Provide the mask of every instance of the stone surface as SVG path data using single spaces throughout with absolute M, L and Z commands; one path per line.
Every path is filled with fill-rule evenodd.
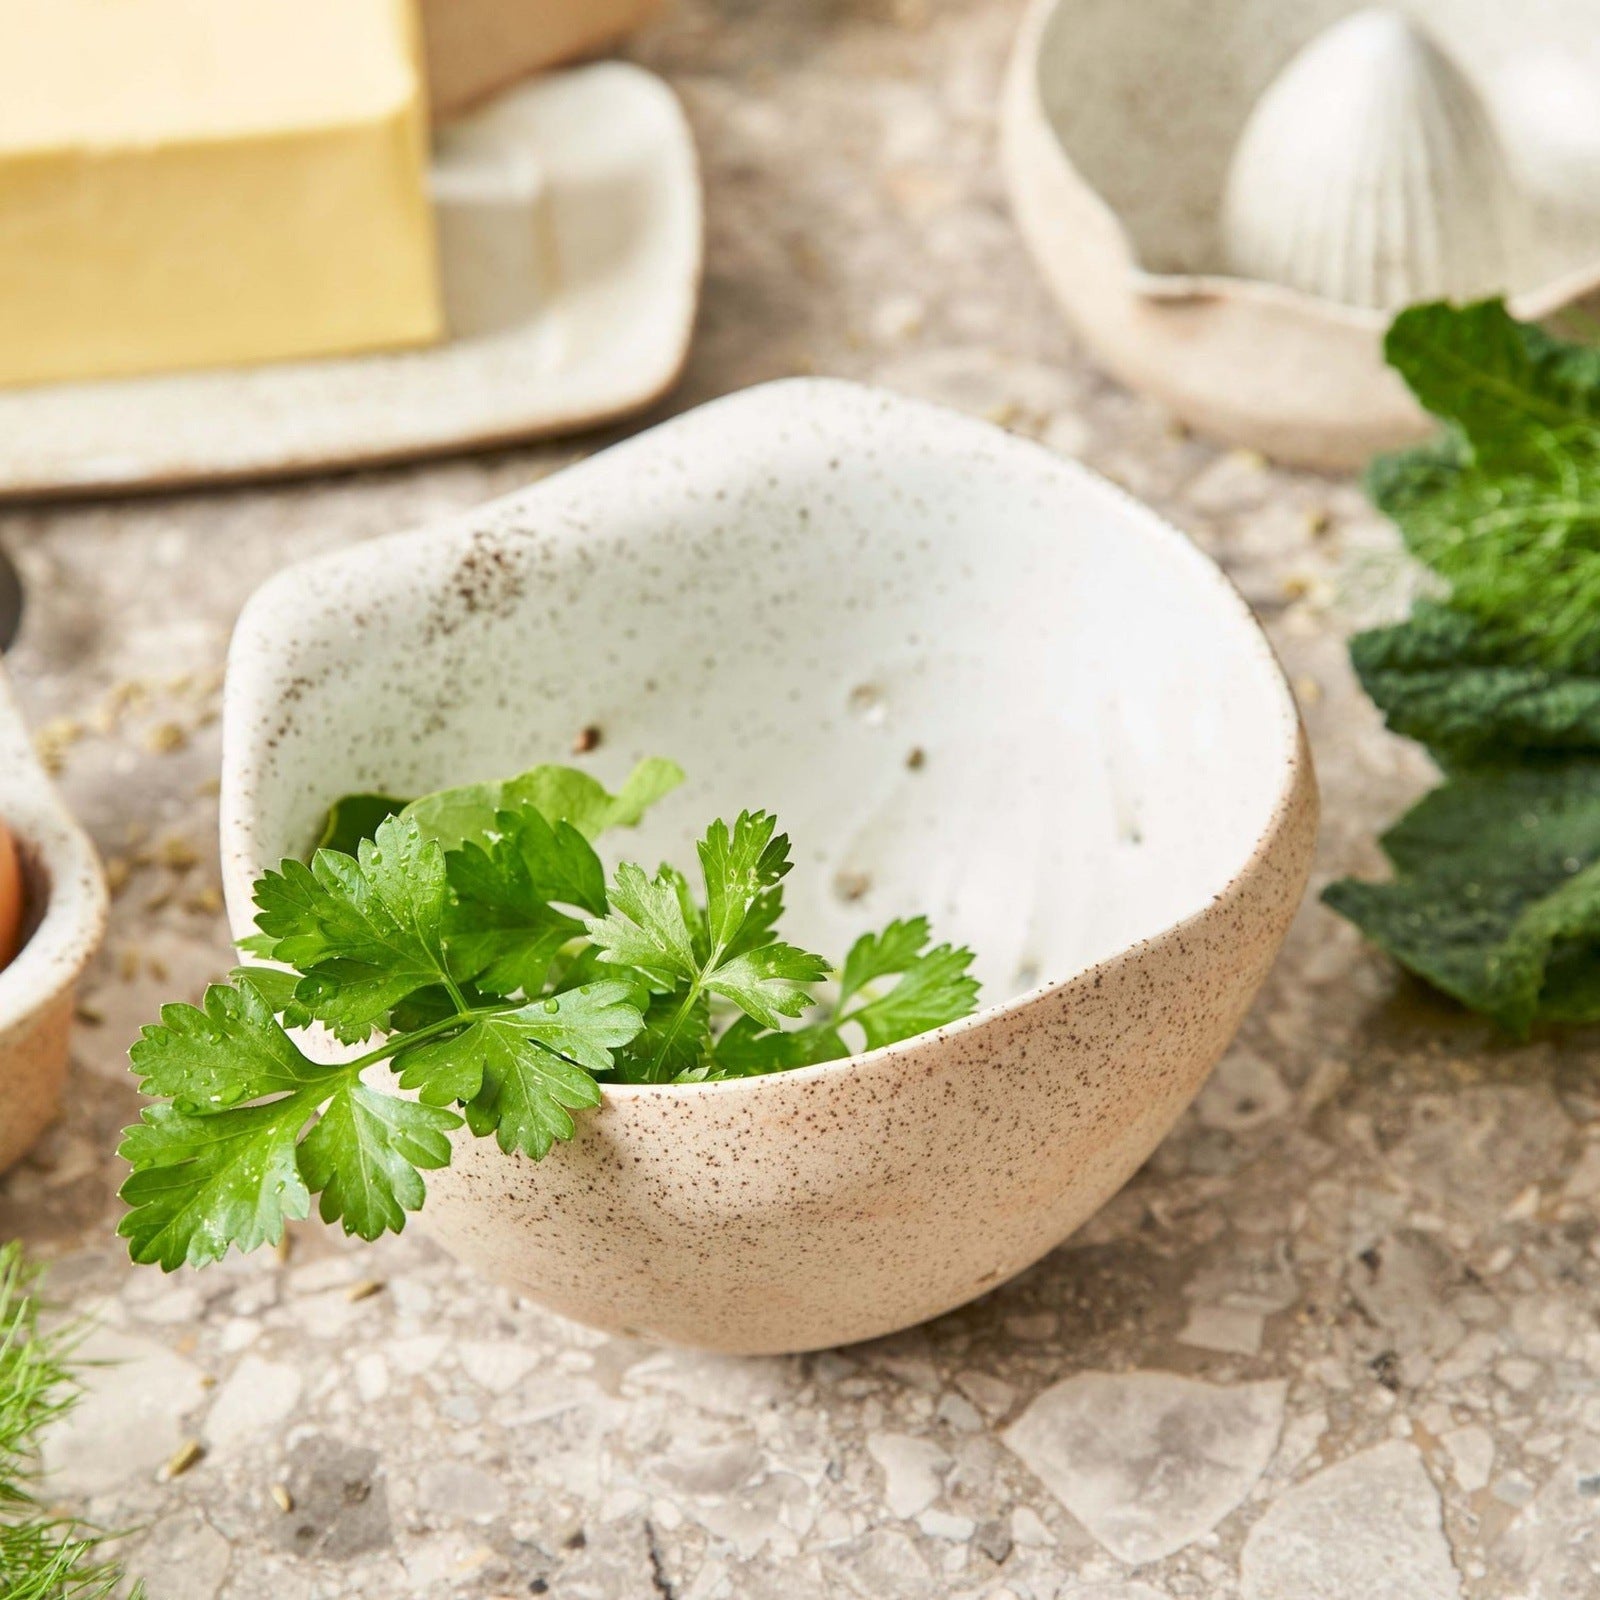
M 1243 1501 L 1266 1468 L 1279 1439 L 1284 1409 L 1284 1384 L 1275 1381 L 1224 1387 L 1162 1373 L 1085 1373 L 1047 1389 L 1005 1433 L 1006 1442 L 1107 1550 L 1134 1566 L 1169 1556 L 1208 1533 Z
M 83 1393 L 75 1410 L 46 1436 L 44 1458 L 56 1491 L 96 1494 L 138 1476 L 152 1477 L 189 1435 L 186 1418 L 204 1401 L 202 1371 L 164 1345 L 100 1327 L 81 1343 L 78 1353 L 85 1365 Z
M 875 1345 L 789 1360 L 738 1362 L 652 1349 L 559 1322 L 461 1270 L 413 1233 L 361 1248 L 311 1222 L 293 1227 L 287 1261 L 265 1252 L 199 1273 L 133 1269 L 115 1236 L 116 1132 L 135 1115 L 124 1051 L 165 999 L 193 999 L 231 960 L 216 894 L 217 701 L 228 630 L 249 591 L 289 561 L 447 515 L 530 482 L 608 441 L 588 438 L 451 462 L 216 493 L 0 510 L 0 537 L 29 584 L 29 613 L 6 668 L 119 885 L 108 944 L 84 984 L 67 1113 L 31 1158 L 0 1180 L 0 1237 L 19 1236 L 49 1265 L 51 1293 L 155 1365 L 94 1369 L 92 1409 L 63 1431 L 85 1476 L 56 1479 L 54 1492 L 119 1528 L 154 1600 L 485 1600 L 545 1594 L 565 1600 L 926 1600 L 1239 1600 L 1240 1554 L 1252 1530 L 1326 1470 L 1395 1445 L 1420 1453 L 1435 1489 L 1422 1508 L 1431 1563 L 1448 1540 L 1465 1600 L 1573 1600 L 1600 1592 L 1600 1252 L 1600 1102 L 1593 1034 L 1514 1046 L 1407 980 L 1312 898 L 1208 1093 L 1122 1194 L 1068 1245 L 971 1306 Z M 1288 473 L 1186 436 L 1084 362 L 1049 305 L 1008 218 L 997 166 L 994 103 L 1021 0 L 678 0 L 634 47 L 683 94 L 705 158 L 710 236 L 704 314 L 675 410 L 758 380 L 814 371 L 884 383 L 992 417 L 1108 473 L 1186 529 L 1256 606 L 1302 698 L 1326 803 L 1317 879 L 1379 868 L 1375 836 L 1432 778 L 1421 753 L 1386 733 L 1349 674 L 1343 637 L 1401 608 L 1411 584 L 1394 538 L 1351 481 Z M 1274 1381 L 1289 1385 L 1282 1441 L 1245 1501 L 1201 1538 L 1131 1573 L 1002 1442 L 1001 1432 L 1056 1383 L 1089 1373 L 1175 1373 L 1223 1390 Z M 910 1519 L 891 1510 L 872 1435 L 910 1438 L 946 1458 L 936 1499 Z M 235 1447 L 224 1399 L 250 1359 L 274 1370 L 272 1415 Z M 1104 1444 L 1105 1473 L 1137 1477 L 1149 1446 L 1132 1435 Z M 1339 1577 L 1347 1540 L 1321 1540 L 1305 1570 Z M 160 1469 L 188 1437 L 208 1454 L 170 1481 Z M 274 1494 L 302 1490 L 309 1537 Z
M 1374 1447 L 1327 1468 L 1278 1498 L 1252 1529 L 1244 1545 L 1241 1565 L 1244 1600 L 1385 1600 L 1456 1600 L 1462 1588 L 1442 1526 L 1440 1500 L 1418 1452 L 1409 1444 L 1396 1441 Z

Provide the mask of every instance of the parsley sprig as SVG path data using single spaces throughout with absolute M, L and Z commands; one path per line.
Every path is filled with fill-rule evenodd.
M 931 943 L 925 918 L 895 922 L 852 947 L 822 1021 L 787 1026 L 815 1008 L 830 964 L 777 936 L 790 845 L 770 814 L 752 811 L 711 825 L 698 845 L 701 893 L 676 868 L 621 864 L 608 879 L 593 842 L 609 828 L 632 825 L 683 776 L 670 762 L 647 761 L 614 796 L 584 773 L 556 766 L 407 802 L 379 795 L 350 796 L 333 807 L 311 862 L 287 860 L 255 883 L 256 932 L 244 949 L 262 960 L 207 990 L 200 1007 L 171 1003 L 129 1052 L 149 1104 L 120 1147 L 132 1170 L 121 1192 L 130 1209 L 120 1225 L 135 1260 L 172 1268 L 275 1242 L 317 1195 L 320 1216 L 367 1240 L 399 1229 L 425 1199 L 424 1172 L 447 1166 L 458 1128 L 536 1161 L 576 1132 L 574 1115 L 600 1104 L 603 1082 L 702 1082 L 823 1063 L 919 1034 L 969 1014 L 977 1001 L 969 951 Z M 292 1035 L 316 1025 L 355 1055 L 333 1063 L 311 1057 Z

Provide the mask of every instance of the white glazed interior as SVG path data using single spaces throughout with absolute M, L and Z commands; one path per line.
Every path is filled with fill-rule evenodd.
M 1222 261 L 1218 222 L 1229 159 L 1249 113 L 1274 76 L 1296 52 L 1338 18 L 1364 8 L 1363 0 L 1146 0 L 1132 8 L 1122 0 L 1059 0 L 1041 30 L 1036 69 L 1040 100 L 1070 162 L 1119 220 L 1143 269 L 1155 275 L 1216 274 Z M 1508 292 L 1533 292 L 1593 264 L 1599 255 L 1595 217 L 1561 216 L 1537 202 L 1546 157 L 1530 134 L 1551 50 L 1570 55 L 1598 33 L 1593 0 L 1410 0 L 1402 9 L 1436 38 L 1472 79 L 1500 128 L 1513 169 L 1539 167 L 1525 176 L 1531 203 Z M 1586 69 L 1600 85 L 1600 57 L 1592 47 Z
M 752 805 L 774 808 L 798 845 L 789 898 L 791 935 L 829 953 L 891 914 L 928 911 L 940 935 L 972 944 L 990 1004 L 1071 975 L 1206 908 L 1257 850 L 1297 768 L 1298 718 L 1276 662 L 1247 608 L 1210 562 L 1158 517 L 1073 463 L 970 419 L 847 384 L 804 379 L 747 391 L 679 418 L 450 527 L 375 542 L 281 574 L 249 603 L 234 640 L 226 695 L 221 854 L 235 933 L 250 926 L 249 884 L 261 865 L 306 848 L 329 800 L 355 788 L 415 792 L 567 758 L 578 729 L 598 725 L 604 742 L 584 763 L 611 782 L 649 753 L 679 759 L 690 781 L 617 849 L 692 863 L 692 838 L 709 817 Z

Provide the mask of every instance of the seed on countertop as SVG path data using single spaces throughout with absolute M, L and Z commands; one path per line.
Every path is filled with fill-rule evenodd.
M 197 864 L 200 858 L 198 851 L 186 839 L 175 835 L 163 840 L 159 848 L 159 858 L 163 865 L 176 872 L 185 872 Z
M 133 870 L 129 861 L 121 856 L 108 856 L 104 863 L 106 879 L 110 894 L 114 897 L 118 895 L 126 885 Z
M 592 752 L 601 744 L 603 735 L 599 726 L 591 724 L 584 727 L 573 741 L 572 753 L 580 755 Z
M 34 742 L 39 759 L 49 773 L 56 775 L 62 771 L 66 750 L 84 736 L 84 725 L 76 719 L 69 717 L 58 717 L 46 721 L 36 732 Z
M 205 884 L 184 899 L 183 905 L 186 910 L 198 914 L 215 914 L 221 910 L 223 903 L 220 891 L 215 885 Z
M 286 1485 L 281 1482 L 276 1482 L 271 1485 L 270 1494 L 281 1512 L 287 1514 L 293 1511 L 295 1506 L 294 1498 Z
M 923 748 L 919 746 L 913 748 L 908 754 L 906 760 L 907 768 L 914 771 L 922 769 L 926 763 L 926 754 Z
M 76 1019 L 85 1026 L 97 1027 L 102 1025 L 104 1021 L 104 1014 L 89 1004 L 80 1002 L 76 1007 L 74 1014 Z
M 382 1280 L 366 1279 L 353 1284 L 346 1292 L 346 1299 L 352 1303 L 361 1301 L 380 1293 L 386 1286 Z
M 274 1245 L 274 1255 L 279 1263 L 285 1263 L 289 1260 L 293 1250 L 293 1239 L 286 1227 Z
M 189 1438 L 182 1443 L 162 1468 L 159 1476 L 162 1481 L 169 1481 L 186 1473 L 202 1459 L 205 1453 L 204 1447 L 197 1439 Z
M 173 722 L 166 722 L 157 725 L 146 732 L 144 741 L 147 749 L 156 754 L 171 754 L 187 746 L 189 736 L 181 726 Z

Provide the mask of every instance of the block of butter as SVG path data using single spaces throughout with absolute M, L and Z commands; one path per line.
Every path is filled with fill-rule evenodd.
M 0 0 L 0 385 L 98 377 L 361 351 L 430 341 L 441 333 L 440 293 L 427 181 L 427 118 L 415 0 Z
M 436 118 L 448 116 L 544 67 L 586 55 L 614 43 L 656 9 L 660 0 L 422 0 L 430 96 Z

